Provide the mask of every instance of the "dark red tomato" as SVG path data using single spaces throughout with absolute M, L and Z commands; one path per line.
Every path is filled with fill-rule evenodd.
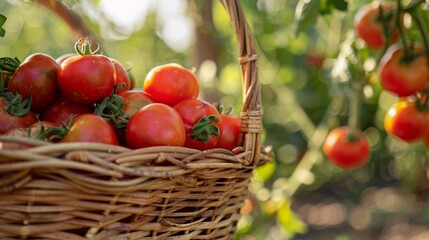
M 70 99 L 79 104 L 92 104 L 105 98 L 112 94 L 116 81 L 115 67 L 108 57 L 101 55 L 78 55 L 67 58 L 59 67 L 57 76 L 60 89 L 62 93 Z
M 68 122 L 72 116 L 76 116 L 92 112 L 92 110 L 89 106 L 85 105 L 81 105 L 74 102 L 63 96 L 61 96 L 56 100 L 41 114 L 40 119 L 46 121 L 53 122 L 59 124 Z
M 425 50 L 421 47 L 414 48 L 414 56 L 405 56 L 404 49 L 399 44 L 395 44 L 390 46 L 386 53 L 382 57 L 379 64 L 378 69 L 380 77 L 380 82 L 383 88 L 401 97 L 408 96 L 425 89 L 428 84 L 429 71 L 427 58 L 426 54 L 422 54 Z
M 238 147 L 241 132 L 240 130 L 241 122 L 240 118 L 234 116 L 222 115 L 221 116 L 223 125 L 221 137 L 218 142 L 216 146 L 216 147 L 221 148 L 227 149 L 232 151 L 234 148 Z
M 146 93 L 140 90 L 128 90 L 126 91 L 120 92 L 118 95 L 124 99 L 124 103 L 123 112 L 131 117 L 132 116 L 139 110 L 143 107 L 151 103 L 153 103 L 152 102 Z
M 368 161 L 370 154 L 370 148 L 367 139 L 360 130 L 358 131 L 354 139 L 349 139 L 348 127 L 339 127 L 330 131 L 323 145 L 323 151 L 328 160 L 329 160 L 336 165 L 344 169 L 349 169 L 356 168 L 364 164 Z
M 113 128 L 109 123 L 100 116 L 93 114 L 83 114 L 78 116 L 73 119 L 73 123 L 71 127 L 68 132 L 60 142 L 92 142 L 108 144 L 117 145 L 119 144 Z
M 415 102 L 406 100 L 401 100 L 390 107 L 385 116 L 384 121 L 384 125 L 386 132 L 399 138 L 406 142 L 413 142 L 418 140 L 422 138 L 425 133 L 427 124 L 426 119 L 426 112 L 418 109 Z
M 170 63 L 171 64 L 160 65 L 150 70 L 145 79 L 143 86 L 143 90 L 149 94 L 153 102 L 158 102 L 173 106 L 182 100 L 187 99 L 196 99 L 199 93 L 199 86 L 196 75 L 194 73 L 178 64 Z
M 36 115 L 32 112 L 28 112 L 27 114 L 22 117 L 14 116 L 9 114 L 6 109 L 5 104 L 5 100 L 2 98 L 0 98 L 0 134 L 3 134 L 9 130 L 16 128 L 24 128 L 28 127 L 37 121 Z
M 30 55 L 27 58 L 26 57 L 22 63 L 33 62 L 35 62 L 42 66 L 46 69 L 51 71 L 55 71 L 58 70 L 59 64 L 55 61 L 56 60 L 49 55 L 44 53 L 35 53 Z
M 64 61 L 69 58 L 73 56 L 75 56 L 78 54 L 74 53 L 67 53 L 65 54 L 64 54 L 55 59 L 59 66 L 60 65 L 61 65 L 63 61 Z
M 181 117 L 185 125 L 186 137 L 185 147 L 193 148 L 203 150 L 214 148 L 221 137 L 223 127 L 221 115 L 213 105 L 205 101 L 197 99 L 187 99 L 180 102 L 174 107 Z
M 129 121 L 125 133 L 126 143 L 128 147 L 133 149 L 154 146 L 183 146 L 185 143 L 185 126 L 179 114 L 171 107 L 167 105 L 159 103 L 154 103 L 147 105 L 134 114 Z
M 37 112 L 44 110 L 54 100 L 57 90 L 57 75 L 58 65 L 53 58 L 45 54 L 38 53 L 29 56 L 15 71 L 8 81 L 8 91 L 21 94 L 25 98 L 32 96 L 32 101 L 31 110 Z
M 111 58 L 111 60 L 115 68 L 116 74 L 116 84 L 118 84 L 122 83 L 122 85 L 121 85 L 117 88 L 116 93 L 118 93 L 129 90 L 131 89 L 129 76 L 126 69 L 123 66 L 118 60 Z
M 390 38 L 389 43 L 395 42 L 399 37 L 399 30 L 395 24 L 395 15 L 394 11 L 396 11 L 397 7 L 395 2 L 389 2 L 373 1 L 372 3 L 365 5 L 359 9 L 354 18 L 354 25 L 356 30 L 359 37 L 364 40 L 369 47 L 375 48 L 379 48 L 383 47 L 385 43 L 384 38 L 384 31 L 383 24 L 387 24 L 390 34 L 389 33 Z M 400 20 L 402 25 L 403 18 L 401 16 Z M 380 17 L 380 12 L 384 13 Z M 383 20 L 384 17 L 387 20 Z

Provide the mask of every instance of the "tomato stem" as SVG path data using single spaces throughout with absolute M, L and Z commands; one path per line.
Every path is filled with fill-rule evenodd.
M 220 114 L 227 115 L 231 115 L 234 109 L 233 106 L 230 105 L 226 106 L 222 103 L 224 102 L 219 101 L 214 103 L 213 102 L 213 106 L 217 109 Z
M 72 120 L 75 115 L 71 115 L 67 124 L 63 123 L 58 127 L 47 127 L 42 124 L 41 127 L 41 131 L 36 135 L 32 138 L 44 140 L 51 142 L 55 140 L 60 140 L 64 138 L 65 136 L 69 131 L 71 127 L 73 122 Z
M 84 37 L 75 42 L 74 48 L 77 54 L 81 56 L 86 55 L 93 55 L 98 53 L 100 49 L 100 46 L 97 42 L 96 44 L 97 48 L 94 50 L 92 50 L 92 46 L 91 42 L 88 37 Z
M 426 23 L 423 18 L 418 8 L 412 8 L 412 11 L 410 11 L 410 14 L 413 19 L 414 19 L 417 26 L 419 30 L 422 37 L 425 48 L 426 55 L 429 57 L 429 32 L 428 34 Z
M 356 86 L 351 88 L 351 94 L 349 98 L 349 108 L 348 125 L 349 129 L 348 134 L 348 139 L 351 140 L 355 139 L 357 137 L 357 133 L 359 129 L 359 115 L 361 103 L 361 88 Z
M 213 124 L 212 123 L 213 121 L 218 123 L 219 119 L 216 115 L 211 115 L 209 116 L 203 116 L 193 127 L 190 136 L 192 139 L 196 139 L 204 143 L 207 143 L 210 139 L 212 135 L 219 136 L 220 134 L 219 128 Z
M 409 46 L 407 37 L 404 30 L 401 25 L 401 14 L 402 12 L 406 12 L 408 11 L 407 8 L 404 8 L 401 3 L 401 0 L 397 0 L 397 4 L 396 2 L 397 8 L 395 20 L 396 26 L 399 30 L 400 37 L 402 41 L 404 52 L 404 56 L 410 56 L 412 55 L 412 51 L 409 50 L 408 46 Z

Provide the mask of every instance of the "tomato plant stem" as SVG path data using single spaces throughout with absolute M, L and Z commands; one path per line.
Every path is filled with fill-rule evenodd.
M 423 18 L 419 9 L 415 8 L 413 8 L 413 9 L 410 13 L 416 24 L 419 30 L 423 40 L 423 42 L 425 46 L 426 55 L 429 57 L 429 35 L 427 29 L 427 25 L 424 23 L 426 23 Z
M 357 132 L 359 128 L 359 113 L 361 102 L 361 90 L 362 90 L 359 82 L 352 82 L 350 90 L 349 103 L 349 108 L 348 125 L 349 129 L 348 134 L 348 139 L 351 140 L 355 139 L 357 135 Z
M 405 56 L 410 56 L 412 52 L 413 51 L 410 51 L 408 44 L 408 40 L 404 30 L 401 23 L 401 14 L 407 10 L 403 8 L 401 2 L 401 0 L 397 0 L 397 9 L 395 19 L 396 27 L 399 29 L 400 37 L 402 41 Z

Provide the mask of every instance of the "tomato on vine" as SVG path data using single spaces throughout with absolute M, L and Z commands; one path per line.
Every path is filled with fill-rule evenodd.
M 398 27 L 396 26 L 397 8 L 396 3 L 392 2 L 380 1 L 373 1 L 373 2 L 363 6 L 358 10 L 354 18 L 354 24 L 356 31 L 358 35 L 369 47 L 376 48 L 380 48 L 384 46 L 386 37 L 388 37 L 388 44 L 395 42 L 400 36 Z M 401 25 L 403 20 L 403 15 L 401 13 L 400 18 Z
M 81 104 L 92 104 L 105 98 L 111 95 L 112 92 L 116 83 L 116 75 L 115 68 L 110 58 L 92 51 L 90 44 L 87 40 L 76 42 L 75 48 L 79 55 L 69 57 L 62 62 L 58 70 L 58 84 L 62 93 L 75 102 Z
M 428 86 L 429 76 L 428 60 L 423 47 L 419 45 L 417 45 L 407 50 L 411 53 L 407 53 L 403 47 L 398 44 L 394 44 L 388 48 L 388 49 L 381 59 L 378 68 L 381 84 L 384 89 L 393 93 L 400 97 L 408 96 L 424 90 Z
M 324 153 L 328 160 L 329 160 L 336 165 L 344 169 L 351 169 L 356 168 L 363 165 L 369 160 L 370 154 L 370 149 L 367 138 L 365 136 L 359 129 L 354 135 L 355 136 L 350 136 L 349 127 L 344 126 L 342 127 L 338 127 L 330 131 L 322 147 Z
M 185 147 L 193 148 L 203 150 L 214 148 L 221 137 L 223 129 L 223 123 L 221 115 L 213 105 L 205 101 L 197 99 L 187 99 L 178 103 L 174 108 L 180 115 L 185 125 L 186 137 Z
M 197 78 L 194 73 L 178 64 L 170 63 L 169 64 L 159 65 L 150 70 L 145 79 L 143 85 L 143 90 L 149 95 L 153 102 L 158 102 L 173 106 L 182 100 L 187 99 L 196 99 L 199 93 L 199 86 Z
M 418 109 L 415 101 L 409 100 L 401 100 L 390 107 L 387 112 L 384 119 L 384 125 L 386 132 L 397 137 L 402 140 L 409 143 L 414 142 L 421 139 L 425 135 L 426 127 L 428 120 L 426 111 Z

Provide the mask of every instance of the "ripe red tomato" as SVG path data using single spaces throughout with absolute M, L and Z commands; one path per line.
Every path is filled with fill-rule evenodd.
M 116 93 L 118 93 L 132 89 L 131 88 L 131 81 L 127 72 L 127 71 L 119 61 L 115 59 L 111 58 L 111 60 L 115 68 L 116 74 L 116 84 L 121 83 L 124 85 L 121 85 L 117 88 Z
M 407 100 L 403 100 L 396 103 L 390 107 L 385 116 L 384 121 L 384 125 L 386 132 L 399 138 L 406 142 L 413 142 L 418 140 L 422 138 L 425 133 L 426 126 L 426 112 L 418 109 L 415 102 Z
M 428 84 L 429 71 L 427 57 L 424 53 L 424 48 L 418 47 L 414 48 L 413 56 L 405 56 L 404 50 L 399 44 L 393 44 L 381 58 L 378 68 L 381 84 L 384 89 L 402 97 L 411 95 L 426 88 Z
M 216 147 L 221 148 L 227 149 L 232 151 L 234 148 L 238 147 L 241 132 L 240 130 L 241 122 L 240 118 L 233 116 L 225 115 L 221 115 L 223 125 L 222 130 L 221 138 L 219 140 L 216 146 Z
M 124 99 L 124 101 L 123 112 L 131 117 L 132 116 L 139 110 L 143 107 L 151 103 L 153 103 L 152 102 L 149 97 L 146 93 L 140 90 L 126 90 L 128 91 L 124 91 L 117 94 L 118 95 Z
M 127 146 L 132 149 L 154 146 L 183 146 L 185 142 L 185 126 L 179 114 L 171 107 L 167 105 L 159 103 L 153 103 L 148 105 L 147 105 L 134 114 L 130 119 L 127 126 L 125 134 L 126 142 Z
M 91 113 L 92 109 L 86 105 L 81 105 L 74 102 L 63 96 L 61 96 L 56 100 L 41 114 L 40 119 L 44 121 L 54 122 L 58 124 L 67 123 L 70 119 L 71 116 L 77 116 L 82 114 Z
M 9 130 L 16 128 L 24 128 L 28 127 L 37 121 L 36 115 L 32 112 L 31 111 L 22 117 L 14 116 L 8 113 L 5 105 L 6 103 L 4 99 L 0 97 L 0 134 L 3 134 Z
M 370 154 L 370 148 L 367 140 L 365 136 L 361 131 L 358 131 L 355 139 L 349 139 L 348 131 L 349 131 L 348 127 L 339 127 L 330 131 L 322 147 L 324 153 L 328 160 L 329 160 L 336 165 L 344 169 L 350 169 L 358 167 L 364 164 L 368 161 Z
M 91 104 L 101 100 L 111 95 L 116 83 L 116 74 L 114 65 L 108 57 L 101 55 L 78 55 L 76 56 L 72 56 L 66 59 L 59 67 L 57 77 L 59 86 L 62 93 L 74 102 L 81 104 Z
M 29 55 L 24 61 L 15 71 L 8 81 L 8 91 L 21 94 L 24 99 L 32 95 L 32 100 L 31 111 L 39 112 L 46 108 L 54 99 L 57 91 L 57 80 L 56 76 L 58 68 L 58 65 L 54 59 L 48 55 L 40 53 Z
M 205 101 L 197 99 L 187 99 L 180 102 L 174 107 L 181 117 L 185 125 L 186 133 L 186 138 L 185 147 L 193 148 L 203 150 L 214 148 L 221 137 L 223 129 L 223 123 L 221 115 L 213 105 Z
M 73 122 L 71 127 L 67 133 L 61 141 L 62 142 L 92 142 L 108 144 L 119 145 L 117 137 L 113 128 L 109 123 L 100 116 L 93 114 L 83 114 L 74 118 Z
M 189 70 L 177 64 L 172 63 L 158 66 L 150 70 L 145 79 L 143 86 L 143 90 L 151 97 L 152 101 L 162 103 L 173 106 L 180 101 L 188 98 L 193 99 L 197 98 L 199 91 L 199 87 L 196 75 Z
M 392 2 L 386 2 L 374 1 L 371 3 L 363 6 L 359 9 L 354 18 L 354 25 L 356 30 L 359 37 L 364 40 L 369 47 L 376 48 L 381 48 L 385 44 L 384 35 L 384 31 L 383 24 L 387 25 L 390 32 L 391 32 L 390 36 L 389 43 L 395 42 L 400 36 L 399 31 L 395 24 L 395 15 L 394 13 L 397 9 L 396 3 Z M 382 10 L 383 15 L 380 17 L 380 10 Z M 382 19 L 387 16 L 390 16 L 386 19 Z M 400 20 L 402 23 L 402 16 Z

